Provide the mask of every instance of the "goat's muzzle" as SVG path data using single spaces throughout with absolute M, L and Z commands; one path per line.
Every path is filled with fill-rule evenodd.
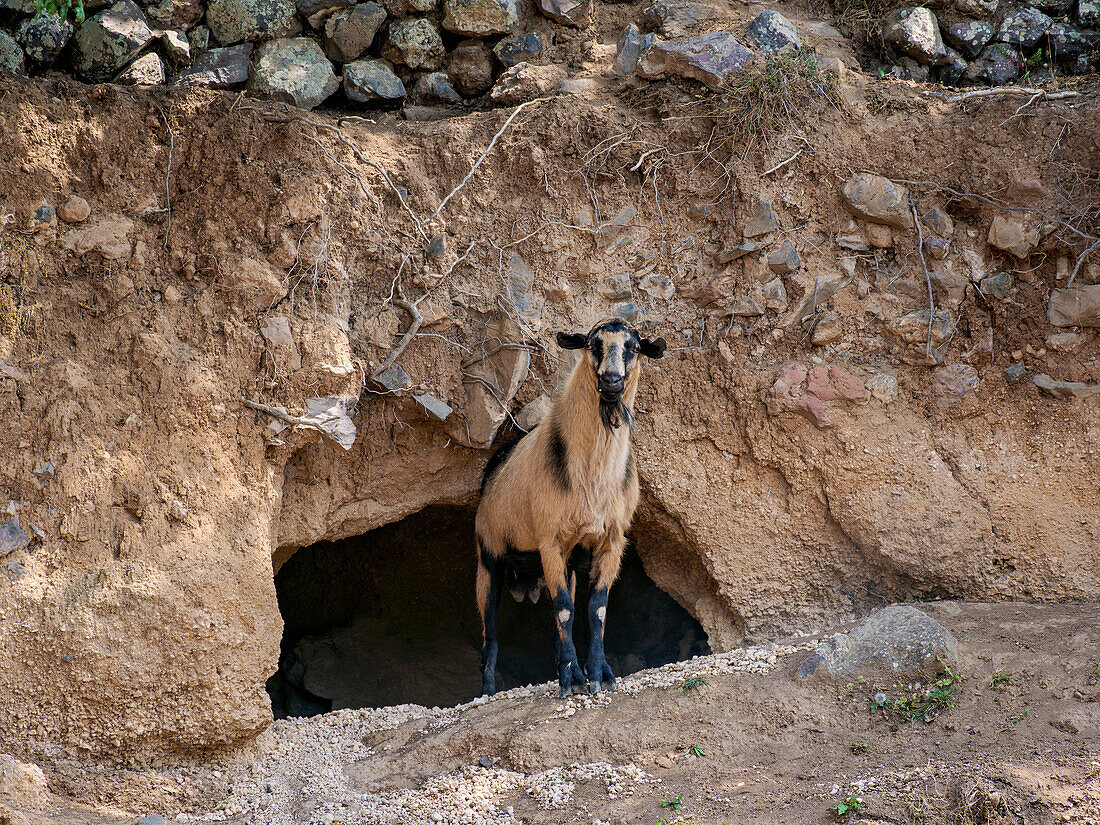
M 625 380 L 623 376 L 615 373 L 606 373 L 598 376 L 597 387 L 602 400 L 607 403 L 612 403 L 618 400 L 622 393 L 625 385 Z

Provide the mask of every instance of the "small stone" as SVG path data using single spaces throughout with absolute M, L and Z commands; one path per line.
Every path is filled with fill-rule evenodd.
M 999 0 L 956 0 L 955 5 L 957 9 L 965 15 L 976 18 L 990 17 L 995 13 L 999 5 Z
M 982 279 L 979 284 L 979 288 L 982 294 L 988 297 L 999 299 L 1004 299 L 1007 295 L 1013 284 L 1013 277 L 1011 273 L 1005 272 Z
M 909 209 L 909 192 L 905 187 L 895 184 L 887 178 L 871 173 L 858 173 L 850 178 L 842 188 L 842 196 L 849 209 L 856 215 L 871 221 L 906 230 L 912 228 L 912 219 Z
M 762 294 L 756 295 L 755 294 L 741 297 L 735 300 L 730 311 L 733 316 L 738 317 L 758 317 L 765 315 L 765 308 L 761 305 L 764 300 Z
M 755 215 L 746 222 L 743 234 L 745 238 L 754 238 L 774 232 L 778 230 L 778 221 L 770 203 L 763 201 L 758 201 Z
M 936 235 L 945 239 L 950 239 L 954 233 L 954 225 L 952 219 L 945 213 L 937 207 L 934 207 L 925 213 L 922 220 L 925 227 L 929 229 Z
M 639 284 L 639 288 L 655 299 L 667 300 L 672 297 L 675 291 L 675 284 L 669 278 L 651 273 L 641 277 Z
M 446 58 L 447 71 L 456 88 L 461 94 L 472 97 L 482 94 L 493 86 L 493 67 L 489 48 L 480 40 L 466 40 L 455 47 Z
M 643 316 L 647 314 L 645 309 L 633 303 L 624 303 L 617 305 L 614 309 L 614 315 L 635 326 L 639 324 Z
M 790 274 L 796 272 L 801 266 L 801 260 L 790 239 L 785 239 L 779 249 L 770 254 L 766 263 L 773 273 L 782 274 Z
M 443 29 L 463 35 L 481 36 L 497 34 L 509 34 L 518 21 L 518 14 L 515 0 L 444 0 Z
M 837 245 L 844 249 L 855 251 L 869 251 L 870 248 L 859 229 L 855 221 L 849 219 L 840 230 L 836 238 Z
M 752 59 L 752 52 L 740 44 L 732 34 L 727 32 L 716 32 L 670 41 L 655 41 L 644 49 L 638 62 L 637 73 L 641 78 L 660 79 L 673 76 L 698 80 L 711 87 L 716 87 L 731 75 L 741 71 Z
M 864 234 L 871 248 L 886 249 L 893 247 L 893 234 L 889 226 L 873 223 L 866 225 Z
M 322 38 L 324 49 L 329 58 L 339 63 L 349 63 L 359 59 L 371 46 L 378 31 L 386 19 L 386 11 L 381 4 L 373 2 L 367 2 L 334 12 L 325 22 Z
M 1052 289 L 1049 296 L 1047 314 L 1048 321 L 1055 327 L 1079 326 L 1093 328 L 1100 328 L 1100 284 L 1094 284 L 1062 289 Z
M 896 377 L 887 373 L 879 373 L 866 380 L 865 387 L 872 397 L 884 404 L 889 404 L 896 400 L 898 393 L 898 385 Z
M 382 56 L 397 64 L 401 64 L 413 69 L 433 70 L 442 67 L 446 52 L 439 32 L 431 21 L 425 18 L 405 18 L 390 25 L 388 38 L 382 49 Z
M 150 86 L 161 85 L 165 82 L 165 73 L 163 63 L 159 55 L 155 53 L 150 53 L 140 57 L 118 75 L 116 82 L 122 85 Z
M 931 82 L 932 76 L 932 71 L 931 67 L 905 54 L 898 56 L 896 64 L 890 67 L 889 74 L 893 78 L 921 83 Z
M 28 546 L 31 540 L 21 528 L 17 516 L 0 525 L 0 557 Z
M 1036 46 L 1047 32 L 1053 22 L 1050 17 L 1034 8 L 1024 7 L 1009 12 L 1002 21 L 996 38 L 1003 43 L 1029 50 Z
M 761 13 L 750 23 L 745 38 L 760 51 L 766 54 L 774 54 L 787 50 L 800 50 L 802 46 L 799 36 L 793 24 L 785 17 L 777 11 L 769 10 Z
M 22 21 L 16 29 L 16 38 L 22 46 L 27 58 L 42 63 L 48 64 L 54 61 L 71 38 L 74 28 L 69 21 L 51 13 L 39 13 Z
M 766 308 L 782 312 L 788 307 L 788 299 L 785 287 L 781 278 L 775 278 L 764 284 L 762 291 Z
M 5 566 L 11 580 L 17 580 L 26 574 L 26 567 L 22 563 L 14 561 L 8 561 Z
M 181 31 L 171 30 L 167 30 L 163 32 L 162 39 L 168 57 L 177 64 L 185 64 L 190 62 L 191 54 L 191 45 L 185 33 Z
M 158 814 L 151 814 L 142 817 L 138 820 L 137 825 L 170 825 L 170 821 L 165 816 Z
M 443 259 L 446 253 L 446 233 L 437 233 L 431 240 L 426 250 L 426 254 L 430 257 L 439 260 Z
M 762 241 L 752 241 L 738 244 L 734 246 L 721 250 L 715 257 L 716 261 L 721 264 L 727 264 L 739 259 L 748 254 L 761 250 L 767 246 L 766 242 Z
M 209 47 L 210 32 L 208 27 L 204 25 L 199 25 L 189 31 L 187 36 L 193 52 L 200 53 L 207 51 Z
M 1046 339 L 1046 345 L 1053 350 L 1060 352 L 1071 352 L 1075 351 L 1085 344 L 1089 340 L 1089 336 L 1081 333 L 1066 332 L 1049 334 Z
M 58 215 L 63 222 L 68 223 L 81 223 L 89 217 L 90 213 L 90 207 L 86 200 L 78 196 L 72 195 L 58 208 Z
M 295 4 L 297 12 L 302 18 L 309 19 L 321 14 L 331 14 L 338 9 L 349 7 L 353 5 L 354 0 L 296 0 Z
M 919 365 L 937 365 L 941 363 L 946 353 L 947 345 L 954 335 L 955 327 L 954 318 L 950 312 L 942 309 L 936 309 L 930 318 L 929 310 L 925 309 L 907 313 L 889 322 L 888 331 L 907 345 L 902 357 L 906 362 Z
M 548 394 L 541 394 L 521 408 L 515 417 L 516 423 L 523 429 L 529 432 L 535 428 L 545 417 L 552 407 L 552 401 Z
M 544 51 L 544 43 L 537 33 L 531 32 L 504 38 L 494 47 L 493 52 L 504 67 L 509 68 L 521 62 L 527 62 L 539 56 Z
M 955 86 L 959 85 L 969 67 L 969 63 L 953 48 L 949 46 L 946 49 L 947 55 L 946 60 L 937 67 L 937 75 L 941 83 L 945 85 Z
M 140 8 L 130 0 L 122 0 L 85 21 L 73 39 L 73 63 L 79 74 L 91 82 L 104 82 L 110 79 L 137 55 L 154 37 Z
M 544 16 L 560 24 L 580 28 L 587 19 L 590 6 L 589 0 L 537 0 L 537 6 Z
M 932 64 L 940 62 L 946 55 L 936 16 L 930 9 L 921 6 L 899 9 L 887 16 L 883 24 L 883 36 L 886 41 L 923 64 Z
M 1047 34 L 1047 40 L 1052 58 L 1059 60 L 1086 55 L 1095 47 L 1095 36 L 1088 36 L 1077 28 L 1067 23 L 1059 21 L 1051 24 Z
M 204 0 L 160 0 L 146 6 L 146 18 L 157 27 L 164 29 L 178 30 L 182 33 L 193 29 L 203 18 L 206 9 Z M 209 30 L 203 25 L 203 32 L 208 36 Z M 207 49 L 207 43 L 203 43 L 202 50 Z
M 1100 395 L 1100 384 L 1089 384 L 1078 382 L 1056 380 L 1045 374 L 1041 374 L 1032 378 L 1033 382 L 1039 389 L 1055 398 L 1063 399 L 1088 398 Z
M 344 68 L 344 90 L 350 100 L 357 102 L 391 101 L 404 99 L 407 93 L 404 85 L 386 61 L 373 59 L 350 62 Z
M 621 34 L 617 44 L 617 53 L 612 68 L 615 73 L 622 77 L 633 75 L 636 71 L 639 58 L 643 49 L 651 45 L 652 36 L 643 36 L 640 30 L 634 23 L 629 23 Z
M 25 59 L 23 51 L 19 44 L 7 32 L 0 29 L 0 73 L 7 73 L 15 75 L 22 75 L 25 71 Z
M 240 45 L 209 50 L 198 57 L 191 69 L 177 76 L 172 85 L 185 86 L 194 85 L 212 88 L 230 88 L 247 82 L 250 69 L 249 59 L 254 47 L 250 42 Z
M 1100 0 L 1079 0 L 1077 12 L 1077 21 L 1080 26 L 1088 28 L 1096 28 L 1100 27 Z
M 630 278 L 626 273 L 621 273 L 607 278 L 595 289 L 609 301 L 617 301 L 626 299 L 630 297 L 632 293 L 632 287 Z
M 1027 373 L 1027 368 L 1023 362 L 1018 361 L 1008 367 L 1005 373 L 1006 379 L 1008 383 L 1016 383 L 1022 379 Z
M 566 78 L 566 67 L 561 64 L 542 66 L 533 66 L 527 63 L 520 63 L 502 72 L 490 94 L 491 100 L 502 105 L 511 105 L 551 94 L 559 89 Z
M 490 756 L 486 755 L 482 755 L 479 759 L 479 765 L 485 769 L 492 768 L 494 761 Z
M 820 346 L 826 345 L 834 342 L 840 338 L 842 333 L 838 319 L 833 314 L 825 314 L 817 323 L 814 327 L 811 341 L 813 345 Z
M 1020 259 L 1025 259 L 1039 243 L 1040 235 L 1038 226 L 1027 224 L 1022 218 L 1014 217 L 1006 217 L 998 215 L 993 220 L 988 235 L 988 241 L 992 247 L 1008 252 Z
M 413 383 L 411 379 L 403 368 L 397 364 L 393 364 L 372 380 L 385 390 L 391 392 L 399 392 L 407 389 L 411 387 Z
M 624 229 L 632 224 L 637 214 L 637 209 L 631 204 L 627 204 L 615 217 L 601 225 L 596 232 L 596 246 L 602 250 L 611 245 L 614 240 L 618 238 Z
M 935 404 L 939 409 L 944 410 L 961 400 L 977 389 L 980 383 L 979 377 L 974 367 L 967 364 L 956 364 L 937 368 L 933 374 L 933 386 L 932 391 Z
M 924 248 L 926 253 L 933 258 L 937 260 L 944 260 L 948 255 L 950 248 L 949 242 L 940 238 L 933 236 L 929 236 L 924 239 Z
M 440 421 L 445 421 L 453 411 L 451 407 L 441 400 L 432 395 L 425 393 L 414 393 L 413 396 L 414 401 L 419 404 L 426 414 Z
M 245 41 L 255 41 L 287 37 L 295 32 L 299 27 L 296 16 L 296 8 L 293 0 L 207 0 L 206 22 L 216 40 L 221 44 L 230 45 Z
M 56 212 L 50 204 L 44 202 L 36 208 L 28 224 L 28 230 L 33 233 L 47 231 L 56 228 L 58 221 Z
M 945 29 L 945 37 L 947 41 L 957 48 L 964 54 L 971 58 L 977 57 L 985 47 L 993 38 L 995 31 L 992 25 L 984 21 L 978 20 L 971 20 L 957 23 Z

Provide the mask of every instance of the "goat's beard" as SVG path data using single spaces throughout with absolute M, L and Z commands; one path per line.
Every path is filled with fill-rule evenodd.
M 634 417 L 630 408 L 623 403 L 621 395 L 613 401 L 607 401 L 601 396 L 599 403 L 599 412 L 601 420 L 605 426 L 613 431 L 625 423 L 632 435 L 634 431 Z

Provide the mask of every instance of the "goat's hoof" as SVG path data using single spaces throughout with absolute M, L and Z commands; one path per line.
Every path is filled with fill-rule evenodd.
M 481 695 L 486 696 L 493 696 L 497 691 L 494 680 L 488 679 L 483 681 Z
M 598 693 L 606 683 L 608 690 L 615 690 L 617 686 L 616 678 L 606 660 L 598 663 L 590 661 L 588 672 L 590 693 Z
M 571 662 L 562 663 L 559 674 L 559 685 L 560 691 L 559 698 L 566 698 L 571 694 L 573 687 L 579 687 L 585 690 L 587 689 L 587 681 L 584 672 L 581 668 L 579 663 L 575 657 Z

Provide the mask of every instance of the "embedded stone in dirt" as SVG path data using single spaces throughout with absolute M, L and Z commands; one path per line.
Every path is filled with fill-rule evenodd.
M 1026 50 L 1033 48 L 1047 32 L 1053 22 L 1050 17 L 1034 8 L 1026 7 L 1009 12 L 1004 18 L 998 31 L 997 38 L 1000 42 L 1020 47 Z
M 1022 219 L 1017 217 L 1006 217 L 998 215 L 993 220 L 988 233 L 988 242 L 994 248 L 1009 252 L 1016 257 L 1022 259 L 1026 258 L 1038 244 L 1040 239 L 1040 232 L 1038 226 L 1030 225 Z
M 933 395 L 936 406 L 941 410 L 945 410 L 979 388 L 980 382 L 977 371 L 970 364 L 955 364 L 938 368 L 934 371 L 933 388 Z
M 1045 374 L 1041 374 L 1032 378 L 1033 382 L 1039 389 L 1056 398 L 1064 399 L 1087 398 L 1100 395 L 1100 384 L 1087 384 L 1082 382 L 1064 381 L 1059 381 Z
M 538 8 L 544 16 L 560 24 L 580 28 L 587 17 L 590 3 L 586 0 L 537 0 Z
M 365 102 L 399 100 L 405 97 L 407 93 L 404 85 L 386 61 L 375 59 L 368 59 L 347 64 L 344 69 L 344 84 L 345 92 L 350 99 L 357 102 Z
M 333 13 L 324 24 L 322 40 L 327 55 L 333 60 L 340 63 L 349 63 L 361 57 L 372 44 L 376 35 L 386 18 L 386 11 L 380 4 L 373 2 L 366 2 Z
M 910 7 L 896 10 L 887 17 L 883 25 L 883 36 L 886 41 L 922 63 L 927 64 L 938 63 L 947 55 L 942 41 L 936 16 L 930 9 L 923 7 Z
M 16 31 L 16 38 L 22 45 L 27 57 L 43 63 L 51 63 L 55 60 L 72 36 L 74 29 L 70 22 L 55 15 L 47 13 L 28 18 L 21 22 Z
M 450 80 L 444 72 L 431 72 L 420 77 L 415 83 L 412 94 L 413 100 L 419 103 L 460 103 L 462 98 L 452 85 Z
M 872 397 L 884 404 L 889 404 L 896 400 L 898 393 L 898 383 L 895 376 L 885 373 L 879 373 L 866 380 L 864 385 Z
M 777 231 L 778 223 L 774 210 L 769 202 L 760 200 L 757 204 L 756 213 L 746 222 L 743 234 L 745 238 L 756 238 Z
M 841 367 L 834 365 L 824 366 L 814 366 L 809 372 L 808 392 L 824 401 L 839 400 L 862 404 L 867 402 L 869 396 L 862 380 Z
M 285 37 L 294 33 L 298 27 L 295 4 L 290 0 L 209 0 L 206 15 L 206 20 L 212 34 L 219 43 L 228 44 Z
M 92 82 L 105 82 L 120 70 L 155 37 L 152 33 L 140 8 L 130 0 L 122 1 L 94 15 L 81 26 L 74 39 L 74 65 L 80 75 Z
M 64 248 L 71 251 L 79 257 L 93 251 L 97 252 L 108 260 L 117 260 L 129 256 L 131 251 L 129 236 L 135 227 L 133 221 L 119 216 L 107 216 L 90 225 L 67 232 L 63 242 Z
M 160 56 L 155 53 L 150 53 L 140 57 L 118 75 L 116 82 L 123 85 L 130 85 L 147 86 L 162 85 L 165 81 L 165 75 L 164 66 Z
M 477 96 L 487 91 L 493 86 L 493 67 L 489 49 L 482 40 L 468 40 L 461 43 L 451 51 L 446 60 L 448 74 L 460 93 L 467 96 Z
M 21 762 L 6 754 L 0 754 L 0 800 L 17 808 L 27 808 L 35 810 L 42 810 L 48 808 L 51 800 L 44 771 L 36 765 Z
M 250 42 L 235 46 L 213 49 L 203 53 L 196 60 L 192 68 L 176 77 L 172 84 L 182 86 L 195 85 L 213 88 L 230 88 L 245 83 L 248 79 L 250 68 L 249 59 L 254 47 Z
M 0 557 L 30 545 L 30 539 L 21 528 L 17 516 L 0 525 Z
M 752 52 L 740 44 L 732 34 L 727 32 L 716 32 L 672 41 L 657 41 L 644 50 L 639 61 L 637 71 L 639 76 L 649 79 L 658 79 L 673 76 L 696 79 L 711 87 L 716 87 L 729 76 L 742 70 L 752 59 Z
M 840 338 L 842 333 L 838 319 L 833 314 L 826 314 L 814 325 L 811 340 L 812 345 L 823 346 L 834 342 Z
M 909 193 L 906 187 L 894 183 L 885 177 L 870 173 L 856 173 L 842 186 L 842 196 L 849 209 L 856 215 L 865 219 L 902 229 L 912 228 L 912 219 L 909 209 Z
M 717 16 L 716 9 L 710 5 L 692 2 L 670 2 L 670 0 L 656 0 L 642 12 L 642 18 L 647 27 L 657 30 L 661 35 L 671 38 L 684 37 L 704 23 L 714 20 Z
M 446 30 L 460 34 L 478 36 L 509 33 L 518 21 L 518 14 L 515 0 L 445 0 L 442 26 Z
M 638 27 L 631 22 L 624 29 L 618 41 L 617 48 L 617 54 L 612 67 L 615 74 L 624 77 L 634 74 L 637 69 L 637 63 L 643 48 L 649 45 L 644 37 Z
M 957 642 L 949 631 L 925 613 L 913 607 L 892 605 L 874 613 L 852 631 L 835 635 L 821 644 L 799 667 L 798 674 L 803 679 L 825 672 L 835 679 L 843 679 L 866 667 L 880 666 L 894 673 L 915 671 L 924 672 L 939 659 L 945 662 L 957 662 Z
M 937 309 L 932 314 L 932 323 L 930 324 L 930 311 L 925 309 L 907 313 L 895 319 L 887 327 L 890 333 L 908 345 L 903 353 L 903 359 L 912 364 L 929 365 L 937 365 L 943 361 L 945 345 L 954 335 L 954 320 L 950 311 Z
M 767 264 L 770 270 L 778 274 L 790 274 L 796 272 L 801 266 L 801 260 L 790 239 L 785 239 L 779 249 L 769 255 Z
M 415 69 L 435 70 L 441 67 L 446 53 L 440 34 L 433 23 L 425 18 L 408 18 L 390 24 L 388 37 L 382 49 L 382 56 L 396 63 Z
M 311 38 L 275 39 L 260 46 L 248 85 L 249 91 L 255 97 L 276 100 L 308 110 L 314 108 L 333 94 L 339 87 L 339 83 L 326 56 L 319 45 Z
M 979 288 L 982 294 L 988 297 L 999 299 L 1004 299 L 1008 294 L 1013 284 L 1013 276 L 1008 271 L 991 276 L 982 279 L 979 284 Z
M 789 49 L 801 49 L 802 45 L 798 34 L 793 24 L 785 17 L 777 11 L 770 10 L 760 13 L 751 23 L 746 34 L 746 39 L 759 50 L 766 54 L 774 54 Z
M 1002 44 L 993 44 L 986 47 L 978 58 L 969 66 L 964 74 L 964 80 L 971 83 L 983 82 L 996 86 L 1009 84 L 1019 76 L 1021 57 L 1018 50 Z
M 544 43 L 537 32 L 529 32 L 504 38 L 493 48 L 493 52 L 504 67 L 509 68 L 521 62 L 526 62 L 539 56 L 544 51 Z

